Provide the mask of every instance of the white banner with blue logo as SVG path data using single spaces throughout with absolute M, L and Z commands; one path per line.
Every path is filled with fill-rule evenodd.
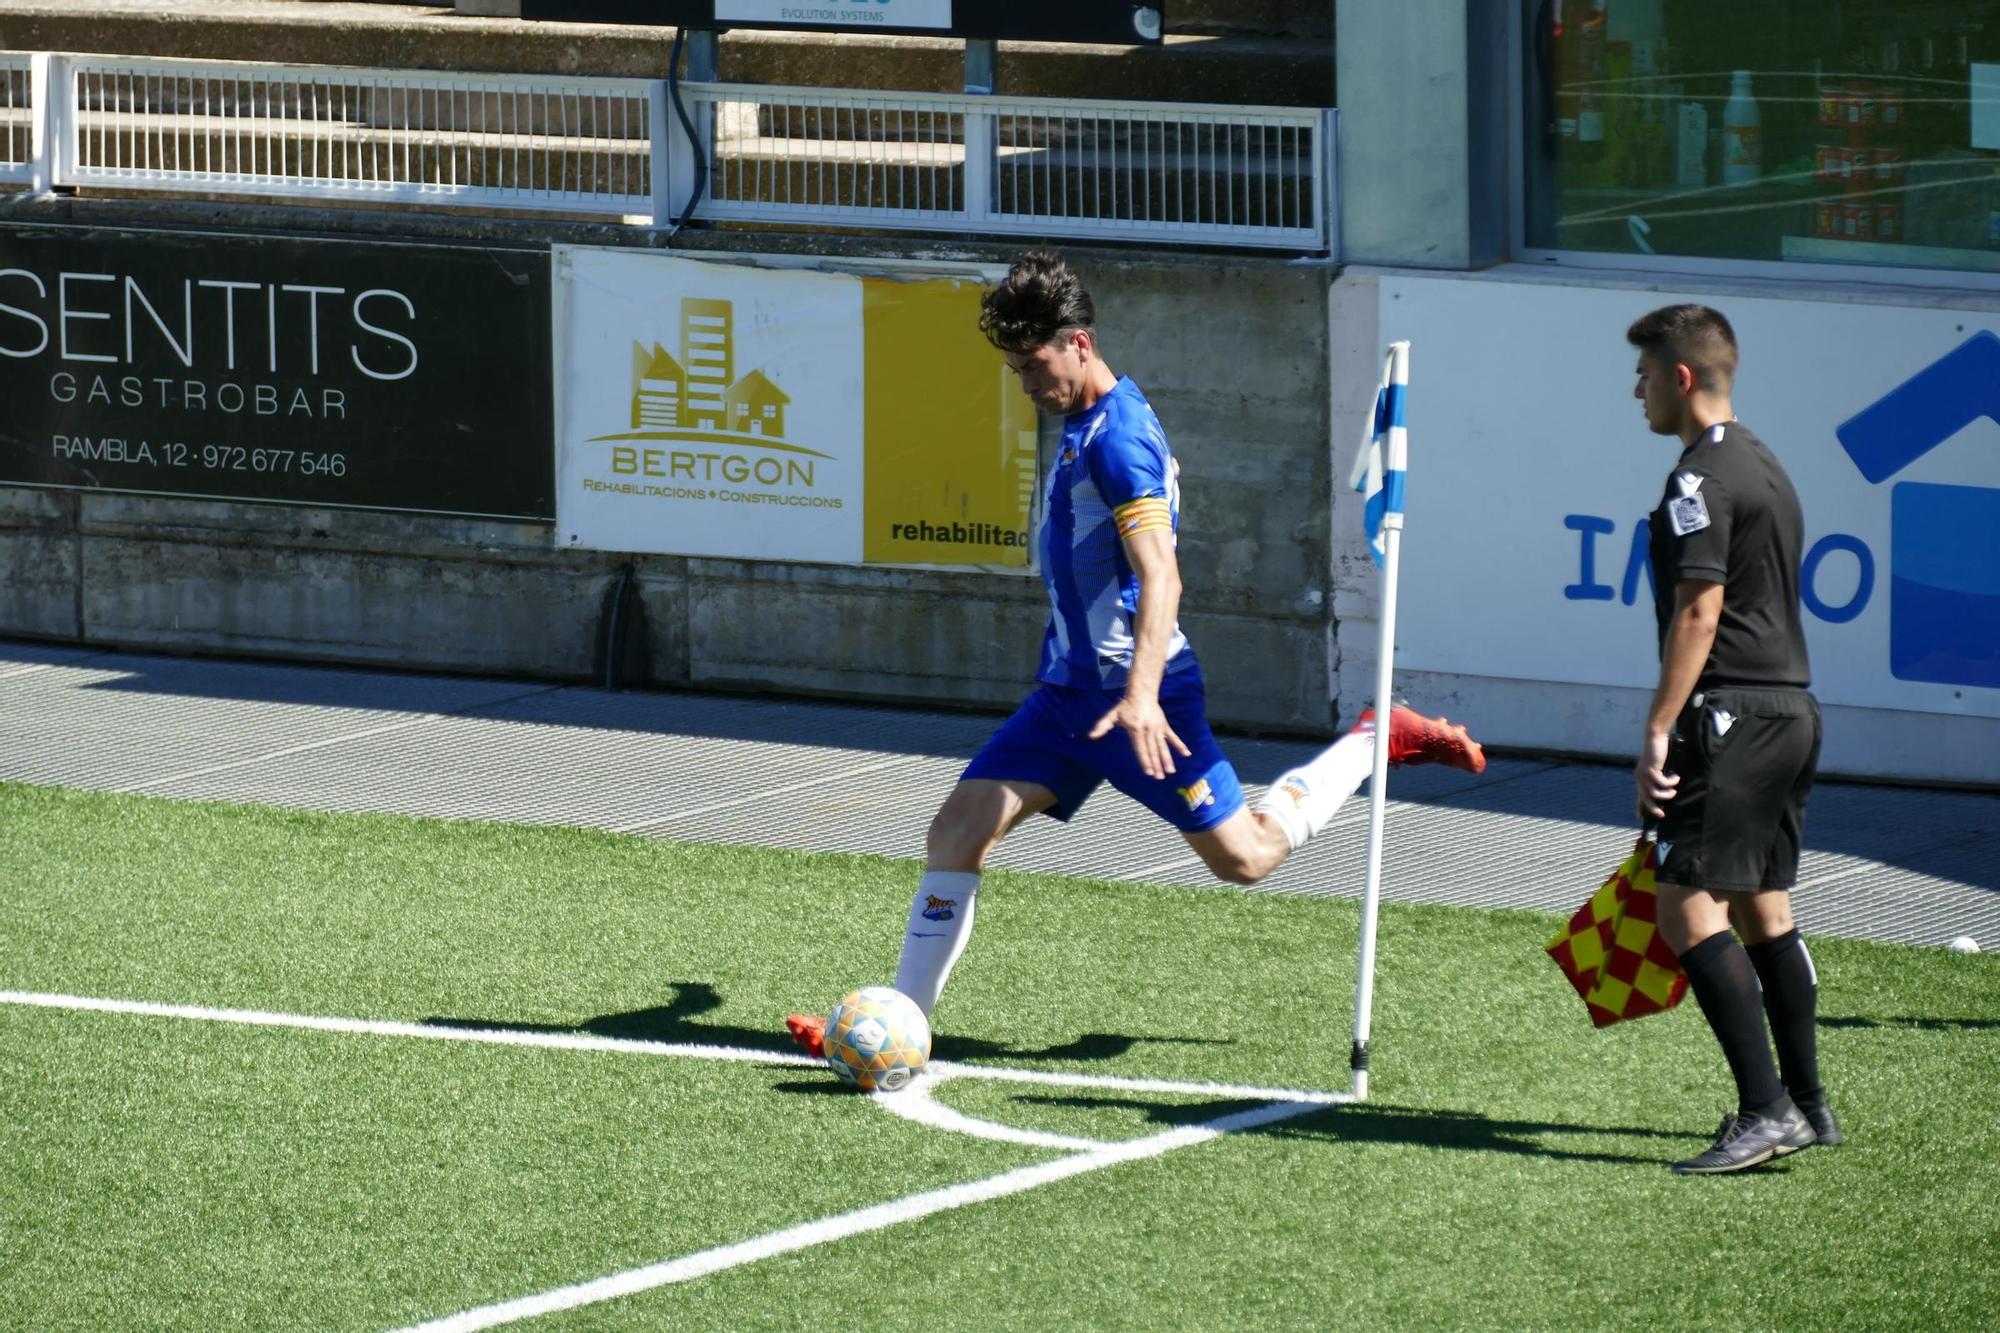
M 1658 670 L 1646 520 L 1681 449 L 1679 440 L 1650 434 L 1634 391 L 1636 354 L 1624 337 L 1631 320 L 1657 307 L 1690 300 L 1718 307 L 1733 321 L 1742 354 L 1732 407 L 1784 464 L 1801 498 L 1806 527 L 1800 584 L 1815 692 L 1824 706 L 2000 719 L 2000 308 L 1978 309 L 1968 296 L 1829 293 L 1819 300 L 1642 287 L 1583 286 L 1501 277 L 1384 276 L 1379 289 L 1385 333 L 1420 337 L 1439 376 L 1426 399 L 1425 540 L 1405 554 L 1407 603 L 1398 643 L 1401 669 L 1471 678 L 1650 688 Z

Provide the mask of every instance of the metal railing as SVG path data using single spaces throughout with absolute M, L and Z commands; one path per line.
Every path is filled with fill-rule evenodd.
M 127 189 L 360 200 L 651 216 L 651 81 L 442 74 L 352 68 L 79 56 L 59 58 L 52 81 L 69 114 L 62 128 L 59 183 Z
M 918 94 L 711 84 L 683 88 L 710 162 L 708 197 L 700 213 L 714 219 L 1077 236 L 1313 249 L 1328 249 L 1332 216 L 1331 113 L 1302 109 Z
M 696 139 L 684 133 L 664 81 L 495 75 L 100 56 L 0 54 L 0 183 L 459 208 L 552 211 L 666 225 L 704 185 L 692 216 L 715 221 L 1330 250 L 1335 243 L 1334 112 L 1305 109 L 897 93 L 720 84 L 680 84 L 679 94 Z
M 38 183 L 36 169 L 40 154 L 35 134 L 37 119 L 37 57 L 25 54 L 0 52 L 0 183 L 32 186 Z

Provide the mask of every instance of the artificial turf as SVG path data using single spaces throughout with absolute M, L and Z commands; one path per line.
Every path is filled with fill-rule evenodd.
M 1372 1099 L 541 1320 L 561 1328 L 1120 1328 L 1515 1327 L 1973 1327 L 2000 1308 L 1994 1199 L 2000 1198 L 2000 968 L 1991 957 L 1820 939 L 1822 1062 L 1850 1140 L 1738 1178 L 1678 1179 L 1664 1163 L 1701 1147 L 1729 1102 L 1726 1071 L 1694 1008 L 1598 1032 L 1541 949 L 1556 921 L 1542 914 L 1388 905 L 1380 937 Z M 912 1125 L 798 1067 L 260 1028 L 0 1004 L 0 1328 L 387 1328 L 595 1277 L 1060 1155 Z M 0 988 L 295 1013 L 780 1048 L 782 1015 L 890 974 L 915 868 L 888 860 L 654 841 L 583 831 L 187 803 L 0 784 Z M 936 1014 L 940 1057 L 1030 1070 L 1344 1089 L 1357 910 L 1342 902 L 995 873 L 982 891 L 978 933 Z M 956 1079 L 937 1100 L 988 1121 L 1109 1141 L 1212 1120 L 1241 1101 Z

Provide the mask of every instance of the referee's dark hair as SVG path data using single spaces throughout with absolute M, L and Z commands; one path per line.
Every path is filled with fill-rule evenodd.
M 1048 249 L 1034 249 L 1020 256 L 1011 266 L 1005 278 L 983 295 L 979 327 L 996 349 L 1017 354 L 1031 353 L 1073 330 L 1094 330 L 1095 305 L 1079 278 L 1059 253 Z
M 1727 391 L 1733 382 L 1738 363 L 1737 341 L 1729 319 L 1713 308 L 1697 304 L 1681 304 L 1656 309 L 1633 322 L 1626 336 L 1635 349 L 1667 365 L 1687 364 L 1694 373 L 1698 388 L 1710 391 Z

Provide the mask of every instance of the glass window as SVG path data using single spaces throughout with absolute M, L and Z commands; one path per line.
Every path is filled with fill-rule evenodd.
M 1525 0 L 1528 21 L 1526 242 L 1530 248 L 2000 271 L 2000 0 Z

